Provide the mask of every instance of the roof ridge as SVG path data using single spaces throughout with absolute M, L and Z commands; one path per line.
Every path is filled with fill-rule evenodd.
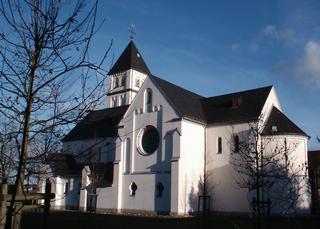
M 269 88 L 271 89 L 273 86 L 274 85 L 270 85 L 268 86 L 262 87 L 250 89 L 241 91 L 234 92 L 225 94 L 211 96 L 209 97 L 205 97 L 205 99 L 218 98 L 216 97 L 229 96 L 235 94 L 239 94 L 251 92 L 257 91 Z
M 162 81 L 171 85 L 187 92 L 200 97 L 205 98 L 207 98 L 201 95 L 191 91 L 175 84 L 163 79 L 152 74 L 150 74 L 149 77 L 152 77 Z

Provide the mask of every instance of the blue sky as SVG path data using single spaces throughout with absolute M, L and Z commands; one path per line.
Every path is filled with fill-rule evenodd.
M 242 1 L 232 0 L 211 1 L 171 0 L 156 1 L 140 0 L 106 0 L 100 2 L 99 15 L 99 20 L 106 20 L 97 34 L 97 39 L 94 49 L 96 54 L 113 39 L 112 53 L 116 59 L 128 43 L 130 35 L 128 31 L 131 24 L 135 24 L 136 32 L 135 41 L 152 73 L 162 78 L 205 96 L 211 96 L 270 85 L 274 85 L 280 99 L 284 113 L 300 127 L 311 136 L 309 143 L 309 148 L 314 149 L 320 148 L 315 138 L 320 132 L 320 1 L 316 0 L 260 0 Z

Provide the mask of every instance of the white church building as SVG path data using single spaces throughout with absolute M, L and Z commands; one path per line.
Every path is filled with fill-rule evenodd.
M 211 97 L 204 97 L 152 75 L 133 41 L 130 42 L 108 73 L 109 87 L 107 91 L 107 109 L 92 111 L 65 136 L 61 153 L 52 155 L 52 170 L 55 176 L 51 178 L 56 197 L 51 207 L 86 210 L 122 212 L 146 212 L 176 214 L 184 215 L 196 212 L 203 201 L 210 202 L 210 211 L 234 213 L 252 213 L 252 201 L 256 192 L 239 180 L 250 180 L 249 176 L 242 174 L 232 159 L 239 149 L 239 144 L 246 142 L 253 123 L 259 122 L 259 128 L 263 127 L 258 137 L 258 146 L 267 154 L 281 148 L 280 144 L 293 145 L 290 155 L 277 155 L 285 161 L 290 160 L 290 165 L 300 180 L 307 180 L 305 171 L 300 170 L 307 162 L 307 146 L 308 136 L 282 113 L 281 106 L 274 87 L 270 86 Z M 295 203 L 297 210 L 308 212 L 310 203 L 307 182 L 299 188 L 299 194 Z M 273 203 L 273 193 L 265 191 L 263 199 L 270 199 Z M 269 142 L 268 147 L 261 147 L 262 142 Z M 272 211 L 282 211 L 276 206 Z M 205 184 L 206 192 L 202 192 Z

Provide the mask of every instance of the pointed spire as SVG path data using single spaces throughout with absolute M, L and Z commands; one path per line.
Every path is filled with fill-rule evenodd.
M 150 72 L 142 57 L 133 41 L 131 40 L 130 42 L 118 59 L 109 72 L 108 75 L 114 74 L 120 72 L 127 71 L 125 70 L 133 69 L 146 74 L 150 74 Z

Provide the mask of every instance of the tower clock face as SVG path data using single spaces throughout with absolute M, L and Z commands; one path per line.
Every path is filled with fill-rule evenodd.
M 153 126 L 147 126 L 144 128 L 139 132 L 137 140 L 138 150 L 142 155 L 149 155 L 156 151 L 159 146 L 160 140 L 160 136 L 158 130 Z

